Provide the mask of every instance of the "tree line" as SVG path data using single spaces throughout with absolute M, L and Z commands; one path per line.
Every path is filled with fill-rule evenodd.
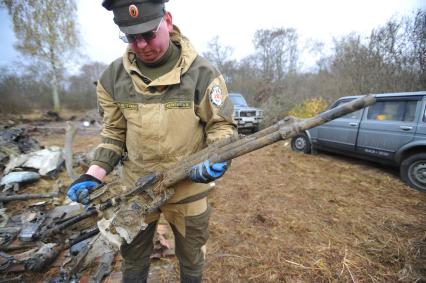
M 342 37 L 333 39 L 331 51 L 327 51 L 323 42 L 314 42 L 311 46 L 309 52 L 316 55 L 317 61 L 314 69 L 306 70 L 302 69 L 305 51 L 302 47 L 297 30 L 293 28 L 278 28 L 257 30 L 253 37 L 254 53 L 239 60 L 232 59 L 233 51 L 231 47 L 221 44 L 219 37 L 214 37 L 209 44 L 209 49 L 201 54 L 211 61 L 224 75 L 229 91 L 242 93 L 251 105 L 265 109 L 265 124 L 269 124 L 284 117 L 294 107 L 309 99 L 318 98 L 330 102 L 341 96 L 374 93 L 426 90 L 426 11 L 420 10 L 407 17 L 389 19 L 384 25 L 373 29 L 368 36 L 352 33 Z M 0 6 L 7 9 L 13 20 L 15 33 L 20 35 L 20 40 L 15 47 L 30 63 L 19 69 L 3 67 L 0 71 L 0 112 L 29 112 L 35 109 L 53 109 L 58 112 L 61 108 L 78 109 L 90 109 L 96 107 L 95 83 L 106 65 L 99 62 L 86 62 L 77 73 L 70 75 L 65 72 L 66 63 L 72 58 L 81 57 L 80 43 L 76 26 L 76 6 L 74 0 L 47 0 L 43 1 L 27 0 L 0 0 Z M 61 19 L 54 18 L 60 13 Z
M 254 35 L 253 42 L 256 52 L 238 61 L 231 59 L 232 53 L 232 48 L 227 46 L 221 46 L 217 37 L 210 42 L 210 49 L 203 55 L 213 62 L 223 73 L 229 89 L 243 94 L 251 104 L 265 110 L 265 123 L 268 124 L 285 116 L 289 110 L 308 99 L 319 98 L 325 99 L 329 103 L 342 96 L 376 93 L 426 90 L 426 11 L 419 10 L 410 16 L 390 19 L 383 25 L 373 29 L 367 37 L 354 32 L 340 38 L 334 38 L 330 54 L 325 52 L 324 43 L 315 41 L 309 52 L 317 54 L 316 71 L 304 71 L 300 68 L 303 58 L 301 57 L 302 49 L 297 31 L 292 28 L 278 28 L 267 30 L 258 30 Z
M 41 110 L 46 111 L 54 109 L 52 97 L 52 91 L 53 87 L 48 77 L 44 75 L 45 71 L 37 66 L 32 66 L 23 72 L 18 73 L 5 68 L 0 68 L 0 97 L 1 101 L 0 108 L 0 113 L 28 113 L 34 110 Z M 97 107 L 95 83 L 102 72 L 108 66 L 100 62 L 91 62 L 82 66 L 76 74 L 62 75 L 62 79 L 57 87 L 58 100 L 61 104 L 61 109 L 80 110 L 85 110 L 92 109 Z

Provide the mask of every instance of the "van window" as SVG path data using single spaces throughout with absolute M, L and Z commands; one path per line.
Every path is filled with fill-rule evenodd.
M 366 118 L 370 120 L 387 121 L 398 121 L 411 122 L 415 120 L 415 114 L 417 103 L 417 101 L 413 100 L 400 100 L 398 101 L 380 101 L 369 107 L 368 113 Z
M 231 99 L 231 100 L 235 106 L 240 106 L 247 107 L 248 105 L 243 96 L 234 94 L 230 94 L 229 96 Z

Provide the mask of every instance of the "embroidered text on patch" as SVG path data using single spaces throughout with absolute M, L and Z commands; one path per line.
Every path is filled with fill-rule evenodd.
M 116 102 L 117 104 L 121 109 L 136 110 L 138 109 L 138 105 L 134 103 L 130 103 Z
M 210 93 L 210 99 L 213 104 L 218 107 L 222 105 L 223 101 L 222 91 L 220 87 L 216 85 L 216 86 L 213 87 L 211 92 Z
M 165 109 L 188 109 L 192 107 L 192 105 L 191 101 L 176 101 L 172 102 L 167 102 L 165 105 Z

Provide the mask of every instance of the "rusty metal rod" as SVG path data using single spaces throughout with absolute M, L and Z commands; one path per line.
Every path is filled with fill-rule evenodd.
M 48 198 L 52 198 L 57 197 L 59 196 L 58 192 L 54 192 L 56 193 L 37 194 L 30 194 L 10 195 L 0 195 L 0 202 L 6 202 L 20 200 L 39 199 Z

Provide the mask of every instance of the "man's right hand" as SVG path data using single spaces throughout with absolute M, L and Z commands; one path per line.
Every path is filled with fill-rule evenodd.
M 72 200 L 86 205 L 90 203 L 89 195 L 92 190 L 100 184 L 102 183 L 100 180 L 91 175 L 87 174 L 83 174 L 70 185 L 68 189 L 67 196 Z

